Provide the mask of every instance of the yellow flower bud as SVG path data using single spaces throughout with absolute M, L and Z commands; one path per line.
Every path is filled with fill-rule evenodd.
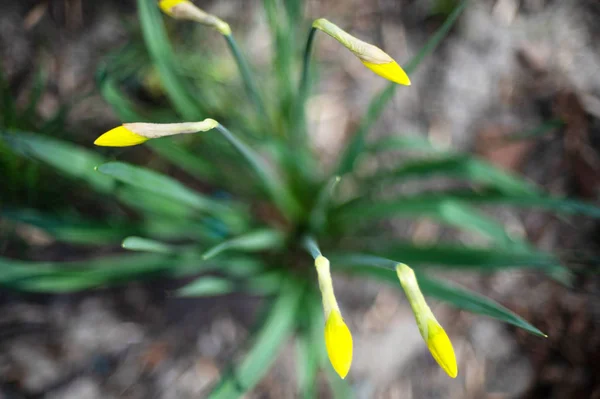
M 410 85 L 411 83 L 409 78 L 405 72 L 393 58 L 379 48 L 371 44 L 365 42 L 351 35 L 326 19 L 322 18 L 313 21 L 313 27 L 326 33 L 338 41 L 358 57 L 365 66 L 380 76 L 393 82 L 403 85 Z
M 214 28 L 222 34 L 227 36 L 231 34 L 231 29 L 229 25 L 218 17 L 207 13 L 196 6 L 190 0 L 159 0 L 159 6 L 163 12 L 176 19 L 191 20 Z
M 413 311 L 420 332 L 434 358 L 440 366 L 450 377 L 455 378 L 458 373 L 456 358 L 452 345 L 446 333 L 433 314 L 426 302 L 421 292 L 414 272 L 411 268 L 404 264 L 397 264 L 396 269 L 398 277 Z
M 95 140 L 94 144 L 98 146 L 102 146 L 121 147 L 137 145 L 142 143 L 148 140 L 148 138 L 135 133 L 128 129 L 124 126 L 119 126 L 112 129 L 102 135 Z
M 315 266 L 318 274 L 319 284 L 322 296 L 323 308 L 326 321 L 324 334 L 326 347 L 329 359 L 334 369 L 343 380 L 346 377 L 351 366 L 353 351 L 353 343 L 351 333 L 343 319 L 334 294 L 330 270 L 330 264 L 328 259 L 320 254 L 315 260 Z
M 329 359 L 336 373 L 343 379 L 347 376 L 352 362 L 353 348 L 353 342 L 351 333 L 344 321 L 339 310 L 333 310 L 329 315 L 326 322 L 324 334 L 326 347 Z
M 102 135 L 95 140 L 94 144 L 100 146 L 122 147 L 140 144 L 150 139 L 173 135 L 195 133 L 212 129 L 218 125 L 218 122 L 212 119 L 205 119 L 204 121 L 198 122 L 176 123 L 165 124 L 143 123 L 126 123 L 107 132 Z

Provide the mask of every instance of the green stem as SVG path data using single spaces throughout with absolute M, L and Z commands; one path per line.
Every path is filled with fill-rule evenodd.
M 287 188 L 278 178 L 274 172 L 257 153 L 239 139 L 230 131 L 219 123 L 216 128 L 244 157 L 251 165 L 254 170 L 258 175 L 268 193 L 279 208 L 287 217 L 293 220 L 297 219 L 301 213 L 301 208 L 297 201 L 291 194 Z
M 317 28 L 311 27 L 307 40 L 303 58 L 303 67 L 299 89 L 294 121 L 294 140 L 299 141 L 300 139 L 305 140 L 305 104 L 309 89 L 310 83 L 310 63 L 313 44 Z
M 311 255 L 314 259 L 315 259 L 321 255 L 321 252 L 317 243 L 315 239 L 311 236 L 305 236 L 302 240 L 302 245 Z
M 310 62 L 314 40 L 317 29 L 312 26 L 307 39 L 303 60 L 303 67 L 301 80 L 299 89 L 299 93 L 301 101 L 302 105 L 308 93 L 309 81 L 309 76 Z
M 240 49 L 232 33 L 224 36 L 237 64 L 245 86 L 248 95 L 265 122 L 265 126 L 270 127 L 270 122 L 266 108 L 260 96 L 249 66 Z
M 328 183 L 324 186 L 323 186 L 317 198 L 317 200 L 310 214 L 309 223 L 313 232 L 317 232 L 322 230 L 326 221 L 326 213 L 336 186 L 341 180 L 340 176 L 335 176 L 328 181 Z

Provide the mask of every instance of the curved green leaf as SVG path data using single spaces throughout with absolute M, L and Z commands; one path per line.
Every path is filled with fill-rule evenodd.
M 282 285 L 281 290 L 271 307 L 266 319 L 254 338 L 253 345 L 242 361 L 229 374 L 225 375 L 218 385 L 207 398 L 213 399 L 226 399 L 239 397 L 244 393 L 253 388 L 262 378 L 266 374 L 276 357 L 280 347 L 293 332 L 303 290 L 301 284 L 288 278 Z
M 177 294 L 180 296 L 193 297 L 199 297 L 223 295 L 231 293 L 234 291 L 234 284 L 229 280 L 225 278 L 212 276 L 202 276 L 192 282 L 177 290 Z
M 457 285 L 451 284 L 427 275 L 419 271 L 416 271 L 417 277 L 421 290 L 424 295 L 433 297 L 439 300 L 461 309 L 474 313 L 486 316 L 514 325 L 536 335 L 545 336 L 541 331 L 505 307 L 490 299 L 472 291 Z M 374 256 L 368 256 L 368 258 L 359 258 L 361 264 L 365 261 L 373 261 L 370 266 L 355 266 L 350 269 L 352 272 L 370 276 L 389 283 L 399 288 L 401 287 L 398 280 L 395 270 L 395 266 L 397 262 L 387 259 Z M 340 269 L 348 269 L 341 265 Z M 338 267 L 336 263 L 331 264 Z
M 4 133 L 0 133 L 0 138 L 8 144 L 11 148 L 37 160 L 41 161 L 53 167 L 66 176 L 83 180 L 89 184 L 98 191 L 103 193 L 111 192 L 115 184 L 114 180 L 106 176 L 100 175 L 94 171 L 95 166 L 105 161 L 102 157 L 95 153 L 82 147 L 70 143 L 28 132 L 16 131 L 12 131 L 8 134 Z
M 121 244 L 124 249 L 127 249 L 132 251 L 149 252 L 167 254 L 174 253 L 176 249 L 170 245 L 154 240 L 135 236 L 131 236 L 124 239 Z
M 101 173 L 127 184 L 187 205 L 200 211 L 211 213 L 216 212 L 228 212 L 229 208 L 218 202 L 188 188 L 170 177 L 148 169 L 119 162 L 110 162 L 101 165 L 96 169 Z
M 414 199 L 408 197 L 400 200 L 374 203 L 369 201 L 362 201 L 350 203 L 346 206 L 342 206 L 335 214 L 336 219 L 346 231 L 354 227 L 359 226 L 361 222 L 371 222 L 383 219 L 398 218 L 417 218 L 424 217 L 453 226 L 462 230 L 478 232 L 492 239 L 500 246 L 527 248 L 526 244 L 521 240 L 509 235 L 502 224 L 480 213 L 474 208 L 455 200 L 437 197 L 427 198 L 418 197 Z
M 203 255 L 203 259 L 209 259 L 227 250 L 234 250 L 250 252 L 268 250 L 276 248 L 283 244 L 284 238 L 280 232 L 270 229 L 260 229 L 225 241 L 207 250 Z
M 467 180 L 482 184 L 508 194 L 532 195 L 539 192 L 534 186 L 518 176 L 509 173 L 487 162 L 468 155 L 451 154 L 442 157 L 406 162 L 394 171 L 378 173 L 367 180 L 371 183 L 393 180 L 398 181 L 405 181 L 409 179 L 432 177 L 448 177 Z

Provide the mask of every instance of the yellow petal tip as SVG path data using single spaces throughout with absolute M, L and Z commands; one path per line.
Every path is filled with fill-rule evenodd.
M 401 68 L 397 62 L 393 61 L 388 63 L 380 64 L 373 63 L 366 61 L 361 61 L 365 66 L 371 70 L 378 75 L 386 79 L 401 85 L 410 86 L 411 82 L 408 76 L 405 71 Z
M 325 328 L 325 342 L 328 355 L 331 363 L 334 369 L 341 379 L 345 379 L 351 367 L 353 351 L 353 342 L 351 333 L 338 310 L 332 310 L 327 320 Z
M 123 147 L 136 145 L 140 144 L 148 140 L 148 138 L 137 134 L 128 129 L 123 126 L 119 126 L 103 134 L 94 141 L 95 146 Z
M 458 374 L 458 369 L 454 350 L 450 340 L 444 329 L 434 320 L 430 320 L 428 324 L 428 337 L 426 341 L 428 347 L 433 357 L 443 370 L 452 378 L 456 378 Z

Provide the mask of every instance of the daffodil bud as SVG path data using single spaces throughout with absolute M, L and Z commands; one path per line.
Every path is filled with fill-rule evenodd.
M 159 0 L 159 6 L 163 12 L 176 19 L 191 20 L 214 28 L 222 34 L 226 36 L 231 35 L 231 29 L 228 23 L 213 15 L 207 13 L 196 6 L 190 0 Z
M 150 139 L 180 134 L 188 134 L 211 130 L 217 126 L 218 122 L 212 119 L 205 119 L 204 121 L 196 122 L 162 124 L 148 123 L 126 123 L 103 134 L 95 140 L 94 144 L 99 146 L 122 147 L 140 144 Z
M 405 292 L 414 314 L 419 330 L 427 345 L 432 355 L 440 366 L 450 377 L 455 378 L 458 373 L 457 363 L 452 345 L 445 331 L 436 319 L 426 302 L 421 292 L 414 272 L 411 268 L 404 264 L 397 264 L 396 271 L 401 284 Z
M 352 362 L 353 346 L 352 336 L 342 316 L 334 294 L 330 270 L 330 264 L 328 259 L 321 255 L 315 257 L 315 265 L 318 275 L 319 285 L 322 295 L 323 308 L 326 321 L 324 333 L 327 352 L 331 363 L 334 369 L 342 379 L 346 378 Z
M 358 57 L 364 65 L 378 75 L 393 82 L 403 85 L 410 85 L 411 83 L 409 78 L 405 72 L 393 58 L 379 48 L 371 44 L 365 42 L 351 35 L 326 19 L 321 18 L 314 21 L 312 26 L 326 33 L 338 41 Z

